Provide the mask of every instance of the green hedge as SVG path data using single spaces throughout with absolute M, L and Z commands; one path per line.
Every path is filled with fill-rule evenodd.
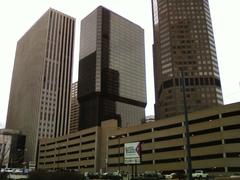
M 84 179 L 82 174 L 75 172 L 55 172 L 39 171 L 34 171 L 30 173 L 29 176 L 28 180 L 82 180 Z
M 0 173 L 0 180 L 7 180 L 7 173 Z

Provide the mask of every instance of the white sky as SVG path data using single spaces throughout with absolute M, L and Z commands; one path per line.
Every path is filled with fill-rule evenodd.
M 146 115 L 150 115 L 154 114 L 154 110 L 153 106 L 154 102 L 154 95 L 152 63 L 152 44 L 153 40 L 152 29 L 151 4 L 151 0 L 89 0 L 87 1 L 79 0 L 0 0 L 0 128 L 5 126 L 8 104 L 13 66 L 17 41 L 21 38 L 24 33 L 36 22 L 47 9 L 51 7 L 76 18 L 76 24 L 74 62 L 73 81 L 77 81 L 77 72 L 79 51 L 80 33 L 80 20 L 82 19 L 98 6 L 102 5 L 122 16 L 139 25 L 145 30 L 145 54 L 146 58 L 147 98 L 148 104 L 146 108 Z M 224 99 L 224 103 L 227 104 L 235 102 L 240 102 L 240 51 L 239 47 L 240 37 L 240 13 L 239 9 L 240 5 L 240 0 L 209 0 L 215 37 L 220 73 Z

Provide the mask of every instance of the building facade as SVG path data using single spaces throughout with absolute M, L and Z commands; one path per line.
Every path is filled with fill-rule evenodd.
M 16 130 L 4 129 L 0 129 L 0 164 L 1 168 L 4 167 L 14 168 L 19 167 L 23 167 L 24 160 L 25 146 L 25 142 L 26 136 L 21 133 L 20 131 Z
M 124 127 L 140 123 L 145 117 L 146 96 L 145 73 L 144 31 L 142 28 L 126 19 L 105 8 L 100 6 L 81 21 L 80 59 L 79 64 L 79 87 L 78 98 L 80 105 L 80 128 L 82 129 L 99 125 L 103 120 L 114 118 L 119 120 L 119 125 Z
M 208 0 L 184 0 L 186 1 L 173 0 L 169 1 L 165 0 L 152 0 L 153 27 L 154 31 L 153 57 L 154 61 L 155 95 L 155 114 L 157 119 L 172 116 L 183 113 L 183 99 L 181 89 L 181 71 L 183 71 L 185 78 L 187 102 L 188 106 L 188 111 L 192 112 L 201 109 L 223 104 L 222 92 L 221 87 L 218 65 L 214 39 Z
M 72 83 L 71 96 L 71 105 L 70 122 L 70 128 L 69 133 L 73 133 L 79 131 L 79 112 L 80 108 L 79 103 L 77 98 L 78 92 L 78 82 L 74 82 L 76 83 Z
M 72 70 L 73 48 L 75 19 L 58 11 L 50 9 L 23 35 L 23 37 L 18 41 L 16 50 L 9 102 L 6 126 L 7 128 L 19 130 L 26 135 L 26 145 L 25 160 L 35 162 L 38 139 L 45 137 L 55 137 L 64 135 L 68 133 L 69 126 L 68 128 L 70 114 L 71 82 Z
M 81 172 L 94 172 L 98 171 L 99 167 L 97 164 L 97 160 L 99 149 L 98 143 L 100 138 L 99 133 L 99 127 L 94 127 L 86 129 L 64 136 L 55 138 L 47 139 L 41 139 L 40 141 L 38 161 L 38 169 L 81 169 Z
M 137 165 L 138 173 L 146 171 L 157 171 L 165 173 L 175 172 L 182 173 L 187 170 L 185 137 L 184 116 L 181 115 L 168 118 L 162 120 L 124 128 L 118 128 L 116 119 L 102 122 L 101 126 L 82 130 L 78 132 L 54 139 L 42 139 L 40 142 L 38 168 L 43 169 L 54 169 L 59 168 L 80 169 L 81 172 L 98 172 L 101 170 L 111 172 L 119 170 L 131 173 L 131 166 L 124 164 L 124 143 L 141 142 L 141 163 Z M 228 105 L 211 108 L 205 110 L 189 113 L 189 122 L 191 155 L 193 170 L 201 169 L 210 174 L 216 174 L 223 175 L 235 173 L 240 171 L 240 103 L 236 103 Z

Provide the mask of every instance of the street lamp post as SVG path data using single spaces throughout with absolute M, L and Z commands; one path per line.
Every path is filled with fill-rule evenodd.
M 121 146 L 120 142 L 121 143 L 120 141 L 122 137 L 123 138 L 126 136 L 124 135 L 119 135 L 117 136 L 118 142 L 118 170 L 120 174 L 121 166 L 121 161 L 120 163 L 121 157 L 121 153 L 120 155 L 121 152 L 120 150 Z
M 60 146 L 57 141 L 57 148 L 56 146 L 57 153 L 56 151 L 57 161 L 57 166 L 55 166 L 58 171 L 59 169 L 59 165 L 60 155 L 59 157 L 60 151 Z
M 191 153 L 190 141 L 189 132 L 188 113 L 187 106 L 186 95 L 185 82 L 185 78 L 184 73 L 182 69 L 180 69 L 181 73 L 182 90 L 183 94 L 184 111 L 185 121 L 184 120 L 185 134 L 186 141 L 187 157 L 187 172 L 188 180 L 192 180 L 192 170 Z
M 118 170 L 120 174 L 120 136 L 118 136 Z

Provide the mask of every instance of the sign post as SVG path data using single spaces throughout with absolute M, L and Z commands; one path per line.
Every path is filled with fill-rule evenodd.
M 132 165 L 132 177 L 134 174 L 137 175 L 137 164 L 140 164 L 141 162 L 141 146 L 140 142 L 133 142 L 131 143 L 125 143 L 124 146 L 124 163 L 127 164 Z M 134 170 L 134 164 L 136 168 L 135 169 L 135 173 L 133 172 Z

